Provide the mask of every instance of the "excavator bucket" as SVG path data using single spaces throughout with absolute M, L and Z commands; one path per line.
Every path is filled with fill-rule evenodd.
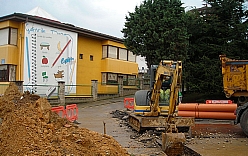
M 186 140 L 184 133 L 162 133 L 162 150 L 169 156 L 178 156 L 183 155 L 184 151 L 184 144 Z

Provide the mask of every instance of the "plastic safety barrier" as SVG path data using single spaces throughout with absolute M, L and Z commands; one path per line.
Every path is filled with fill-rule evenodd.
M 124 98 L 124 108 L 126 108 L 132 110 L 134 109 L 134 98 Z
M 70 104 L 72 105 L 67 105 L 65 110 L 64 106 L 60 106 L 54 107 L 51 108 L 51 111 L 56 112 L 59 116 L 63 118 L 67 118 L 69 121 L 73 122 L 77 120 L 78 118 L 78 108 L 76 104 Z
M 76 104 L 70 104 L 72 105 L 67 105 L 66 108 L 66 116 L 69 121 L 73 122 L 77 120 L 78 118 L 78 108 Z
M 56 112 L 59 116 L 63 118 L 66 117 L 66 112 L 64 108 L 64 106 L 56 106 L 58 107 L 53 107 L 52 106 L 51 111 Z

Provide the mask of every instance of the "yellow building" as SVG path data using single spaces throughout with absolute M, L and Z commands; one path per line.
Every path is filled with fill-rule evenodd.
M 134 80 L 138 73 L 138 65 L 136 62 L 136 56 L 126 49 L 122 39 L 92 31 L 57 21 L 30 15 L 18 13 L 5 16 L 0 17 L 0 77 L 0 84 L 9 84 L 10 81 L 23 81 L 24 86 L 24 90 L 32 91 L 40 95 L 46 94 L 53 86 L 55 89 L 58 81 L 64 81 L 66 85 L 65 92 L 69 95 L 91 95 L 91 80 L 98 80 L 98 94 L 108 94 L 118 92 L 118 77 L 123 75 L 124 87 L 135 88 Z M 2 85 L 2 89 L 1 94 L 4 88 Z

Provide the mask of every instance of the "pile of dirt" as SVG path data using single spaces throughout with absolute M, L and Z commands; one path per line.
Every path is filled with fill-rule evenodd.
M 102 134 L 83 128 L 79 128 L 77 125 L 70 122 L 66 119 L 60 117 L 55 113 L 51 111 L 51 106 L 45 98 L 39 98 L 39 96 L 30 94 L 28 91 L 22 94 L 18 91 L 18 88 L 15 84 L 11 83 L 4 96 L 0 97 L 0 117 L 2 120 L 0 124 L 0 155 L 72 155 L 97 155 L 95 156 L 108 155 L 114 156 L 121 155 L 128 155 L 127 151 L 121 147 L 119 143 L 115 139 L 110 136 Z

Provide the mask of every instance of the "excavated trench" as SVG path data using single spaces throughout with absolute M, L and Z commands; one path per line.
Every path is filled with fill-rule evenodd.
M 154 129 L 153 130 L 149 130 L 138 132 L 134 135 L 131 135 L 130 138 L 133 139 L 137 140 L 139 142 L 144 144 L 147 148 L 151 148 L 158 147 L 162 148 L 162 132 L 164 131 Z M 112 116 L 112 118 L 117 118 L 119 119 L 121 124 L 118 124 L 122 126 L 126 126 L 130 128 L 131 128 L 128 123 L 128 112 L 126 111 L 116 110 L 111 112 Z M 201 155 L 192 149 L 184 145 L 183 152 L 182 156 L 201 156 Z

